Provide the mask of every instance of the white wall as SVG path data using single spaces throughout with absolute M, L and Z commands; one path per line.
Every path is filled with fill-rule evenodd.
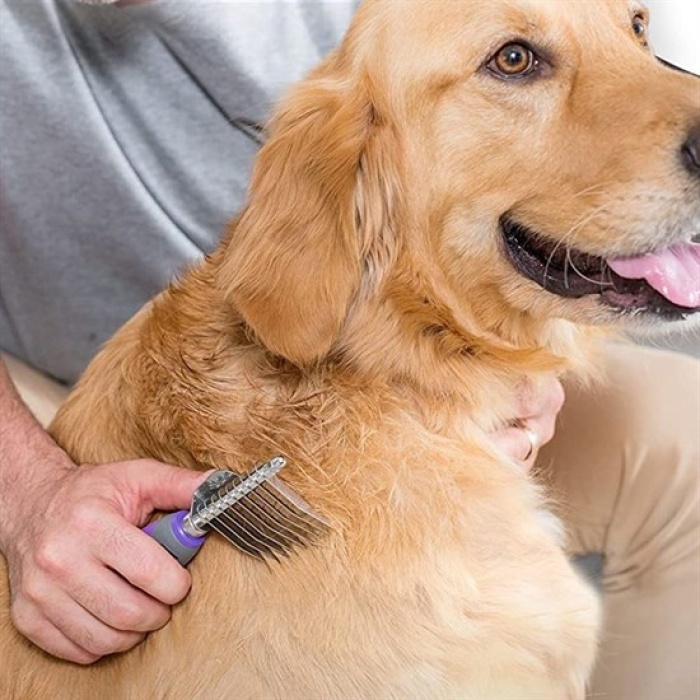
M 695 73 L 700 75 L 700 3 L 695 0 L 646 0 L 645 4 L 651 12 L 650 39 L 655 52 L 663 58 L 671 62 Z

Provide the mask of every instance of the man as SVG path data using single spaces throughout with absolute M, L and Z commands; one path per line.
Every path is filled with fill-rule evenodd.
M 242 203 L 252 160 L 261 140 L 260 128 L 279 93 L 321 59 L 339 40 L 358 2 L 296 3 L 119 2 L 117 7 L 90 7 L 72 0 L 0 0 L 3 59 L 1 63 L 0 347 L 66 384 L 76 379 L 99 345 L 179 270 L 215 245 L 220 230 Z M 693 467 L 698 443 L 686 439 L 698 410 L 690 382 L 698 373 L 692 361 L 616 350 L 609 357 L 620 387 L 603 396 L 605 412 L 592 408 L 591 399 L 573 390 L 568 414 L 577 417 L 551 449 L 557 467 L 550 476 L 568 494 L 572 553 L 605 552 L 605 583 L 612 629 L 605 651 L 620 658 L 614 670 L 602 665 L 595 691 L 620 696 L 662 698 L 638 669 L 653 668 L 655 678 L 674 678 L 679 698 L 698 681 L 689 661 L 697 650 L 687 633 L 664 628 L 671 601 L 684 601 L 687 619 L 693 620 L 694 562 Z M 6 371 L 0 366 L 0 548 L 8 560 L 15 625 L 49 653 L 87 664 L 106 654 L 128 649 L 168 620 L 170 607 L 188 594 L 190 575 L 138 529 L 155 509 L 185 508 L 202 476 L 150 461 L 77 468 L 38 424 L 16 394 Z M 493 436 L 505 451 L 531 466 L 538 446 L 549 439 L 563 396 L 554 380 L 544 396 L 523 396 L 521 416 L 530 432 L 514 429 Z M 639 614 L 639 592 L 662 571 L 671 571 L 663 593 L 644 598 L 659 638 L 624 646 L 638 630 L 625 618 Z M 676 481 L 663 511 L 644 515 L 636 505 L 654 500 L 661 488 L 654 480 L 670 474 Z M 643 434 L 647 445 L 683 445 L 677 456 L 630 450 L 625 439 Z M 667 424 L 649 424 L 649 401 L 675 402 Z M 643 369 L 667 378 L 649 396 L 633 385 Z M 639 550 L 633 538 L 640 532 L 665 553 Z M 681 648 L 671 660 L 653 654 L 665 644 Z M 637 393 L 642 410 L 636 415 L 627 405 Z M 662 525 L 673 518 L 673 537 Z

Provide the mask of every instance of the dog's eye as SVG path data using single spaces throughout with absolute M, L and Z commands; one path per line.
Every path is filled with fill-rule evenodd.
M 510 43 L 501 48 L 486 65 L 492 73 L 501 78 L 521 78 L 529 75 L 537 69 L 538 61 L 533 51 L 528 47 L 519 43 Z
M 647 44 L 647 28 L 646 21 L 644 15 L 640 14 L 636 14 L 633 19 L 632 24 L 632 28 L 635 34 L 640 41 L 645 45 Z

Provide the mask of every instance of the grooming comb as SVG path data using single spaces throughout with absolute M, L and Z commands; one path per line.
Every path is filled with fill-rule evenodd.
M 278 560 L 278 555 L 286 555 L 298 547 L 302 547 L 318 538 L 330 529 L 329 522 L 275 475 L 287 464 L 283 457 L 276 457 L 266 462 L 257 465 L 247 474 L 243 475 L 229 471 L 215 471 L 195 491 L 190 509 L 170 514 L 147 525 L 143 530 L 156 540 L 183 565 L 188 564 L 204 542 L 206 534 L 212 529 L 246 554 L 263 559 L 269 557 Z

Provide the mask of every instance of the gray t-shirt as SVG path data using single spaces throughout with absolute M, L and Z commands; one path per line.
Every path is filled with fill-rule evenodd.
M 100 346 L 116 329 L 185 266 L 215 245 L 224 225 L 242 204 L 252 162 L 261 138 L 259 131 L 276 99 L 335 46 L 347 26 L 359 0 L 328 0 L 324 2 L 169 0 L 125 7 L 83 5 L 71 0 L 0 0 L 0 347 L 65 382 L 73 382 Z

